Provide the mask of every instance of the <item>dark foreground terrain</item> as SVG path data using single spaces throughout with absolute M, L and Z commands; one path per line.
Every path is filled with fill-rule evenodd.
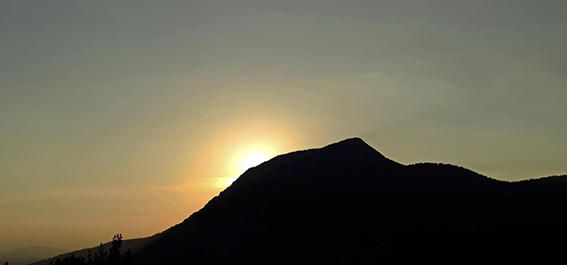
M 137 265 L 200 264 L 305 264 L 340 263 L 344 264 L 379 263 L 385 260 L 431 259 L 462 261 L 502 258 L 518 260 L 523 258 L 562 259 L 567 247 L 567 177 L 561 176 L 512 183 L 498 181 L 457 166 L 427 163 L 411 165 L 403 165 L 388 159 L 359 139 L 353 138 L 323 148 L 296 152 L 280 156 L 247 171 L 232 185 L 183 222 L 150 238 L 124 242 L 126 246 L 135 242 L 134 257 Z

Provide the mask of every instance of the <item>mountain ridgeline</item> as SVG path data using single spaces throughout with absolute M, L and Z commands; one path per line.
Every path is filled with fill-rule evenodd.
M 353 138 L 318 149 L 301 151 L 279 156 L 247 171 L 230 186 L 183 222 L 146 240 L 147 245 L 134 252 L 136 264 L 322 264 L 373 264 L 387 258 L 405 259 L 412 258 L 442 259 L 459 256 L 467 258 L 560 256 L 567 244 L 564 239 L 567 234 L 567 176 L 561 176 L 518 182 L 498 181 L 457 166 L 427 163 L 403 165 L 387 158 L 358 138 Z

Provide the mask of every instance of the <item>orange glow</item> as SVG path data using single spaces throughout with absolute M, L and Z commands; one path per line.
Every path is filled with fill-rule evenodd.
M 203 143 L 196 153 L 200 155 L 188 171 L 192 184 L 187 185 L 196 188 L 221 190 L 227 187 L 250 167 L 256 166 L 278 155 L 298 148 L 298 144 L 290 123 L 285 119 L 278 120 L 273 119 L 247 119 L 241 118 L 225 124 L 220 128 L 213 128 L 217 133 L 206 137 L 207 141 Z
M 267 144 L 262 144 L 257 143 L 245 145 L 232 154 L 229 177 L 222 177 L 218 178 L 216 182 L 216 186 L 220 188 L 225 188 L 229 186 L 243 173 L 250 168 L 257 166 L 262 163 L 274 157 L 278 152 L 271 146 Z
M 241 164 L 241 171 L 245 171 L 250 168 L 254 167 L 270 159 L 270 155 L 267 153 L 263 151 L 255 151 L 248 154 L 242 159 Z

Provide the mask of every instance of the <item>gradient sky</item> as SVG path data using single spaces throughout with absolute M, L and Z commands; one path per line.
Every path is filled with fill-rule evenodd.
M 0 251 L 32 245 L 43 245 L 71 249 L 95 245 L 121 231 L 128 238 L 151 235 L 184 219 L 222 189 L 222 179 L 239 174 L 235 162 L 250 146 L 263 146 L 277 153 L 317 146 L 358 135 L 386 155 L 401 162 L 436 161 L 462 165 L 499 179 L 512 180 L 567 173 L 567 1 L 471 1 L 335 1 L 331 0 L 273 1 L 151 1 L 147 0 L 125 1 L 44 1 L 0 0 Z

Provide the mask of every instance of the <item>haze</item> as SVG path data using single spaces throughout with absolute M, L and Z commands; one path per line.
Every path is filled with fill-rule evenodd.
M 346 137 L 359 136 L 392 159 L 406 163 L 430 160 L 462 165 L 498 179 L 515 180 L 564 173 L 567 155 L 567 1 L 556 1 L 264 1 L 0 1 L 0 253 L 20 247 L 41 245 L 70 249 L 93 246 L 120 232 L 128 238 L 152 235 L 184 219 L 222 189 L 226 179 L 240 175 L 239 161 L 249 146 L 267 146 L 271 152 L 280 153 L 326 144 Z

